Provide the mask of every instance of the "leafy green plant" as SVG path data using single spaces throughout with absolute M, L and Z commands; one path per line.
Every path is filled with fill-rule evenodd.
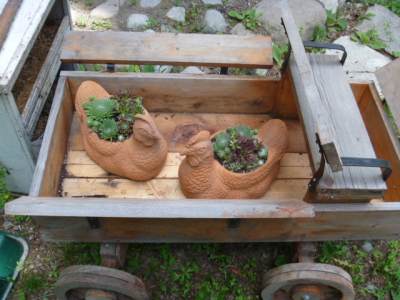
M 378 4 L 384 6 L 395 13 L 396 14 L 400 16 L 400 1 L 398 0 L 363 0 L 362 2 L 367 5 L 373 5 Z
M 213 148 L 216 159 L 227 169 L 234 172 L 249 172 L 264 164 L 267 160 L 268 152 L 267 148 L 257 139 L 257 131 L 249 127 L 242 125 L 236 126 L 238 127 L 229 128 L 225 131 L 218 134 L 213 140 Z
M 278 66 L 280 68 L 281 68 L 285 60 L 285 58 L 288 52 L 289 48 L 288 44 L 279 44 L 273 43 L 273 59 Z
M 371 20 L 371 18 L 376 14 L 374 14 L 370 12 L 367 12 L 358 16 L 357 21 L 360 22 L 366 20 Z
M 327 40 L 328 33 L 325 27 L 326 26 L 323 26 L 317 25 L 314 29 L 312 40 L 314 41 L 323 42 Z
M 344 18 L 340 12 L 340 11 L 335 12 L 335 13 L 330 10 L 327 10 L 327 16 L 326 25 L 328 29 L 329 32 L 335 31 L 336 32 L 341 32 L 345 30 L 348 26 L 348 21 Z
M 368 46 L 374 49 L 378 50 L 386 48 L 387 46 L 384 41 L 382 41 L 379 37 L 378 33 L 375 29 L 371 29 L 365 32 L 359 31 L 358 31 L 351 35 L 352 40 Z
M 95 19 L 93 20 L 92 21 L 90 27 L 93 30 L 108 30 L 112 28 L 112 23 L 108 20 L 99 19 Z
M 133 6 L 137 5 L 137 0 L 130 0 L 128 1 L 131 6 Z
M 399 58 L 400 56 L 400 51 L 394 51 L 391 53 L 392 55 L 393 56 L 396 58 Z
M 91 98 L 90 101 L 85 103 L 83 107 L 84 107 L 87 117 L 87 125 L 103 139 L 110 141 L 125 141 L 132 133 L 132 127 L 136 114 L 142 114 L 144 110 L 141 97 L 137 97 L 133 99 L 125 95 L 118 97 L 112 97 L 105 99 L 101 99 Z
M 262 14 L 258 13 L 255 9 L 248 9 L 243 11 L 239 11 L 233 10 L 228 12 L 228 16 L 243 23 L 243 24 L 247 29 L 251 30 L 255 30 L 261 25 L 261 21 L 259 19 L 261 15 Z
M 10 200 L 11 200 L 12 196 L 7 187 L 6 180 L 7 172 L 6 168 L 0 165 L 0 209 L 4 208 L 5 203 Z
M 81 28 L 87 27 L 88 25 L 88 18 L 86 16 L 80 15 L 76 18 L 75 23 L 75 25 Z
M 159 24 L 159 21 L 153 17 L 150 17 L 147 21 L 146 25 L 146 29 L 152 29 L 156 28 Z

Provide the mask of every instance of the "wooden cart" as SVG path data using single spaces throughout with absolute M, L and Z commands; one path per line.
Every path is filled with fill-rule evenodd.
M 29 196 L 22 197 L 7 204 L 5 210 L 8 215 L 31 215 L 39 225 L 42 238 L 46 241 L 106 242 L 102 248 L 103 263 L 108 266 L 117 266 L 126 243 L 160 242 L 263 242 L 380 239 L 398 239 L 400 230 L 400 156 L 398 143 L 373 84 L 366 82 L 353 82 L 349 84 L 336 56 L 325 61 L 321 55 L 307 55 L 290 14 L 286 12 L 283 17 L 293 52 L 281 79 L 254 76 L 132 73 L 61 72 Z M 290 137 L 289 148 L 282 161 L 278 178 L 262 199 L 225 200 L 185 199 L 180 191 L 177 172 L 181 157 L 177 153 L 193 134 L 204 128 L 213 132 L 239 123 L 256 127 L 272 117 L 280 117 L 287 124 Z M 146 106 L 169 144 L 168 161 L 158 177 L 147 182 L 135 182 L 108 174 L 87 157 L 83 147 L 73 102 L 78 85 L 85 80 L 95 80 L 112 93 L 124 91 L 142 95 Z M 113 32 L 71 32 L 66 37 L 61 56 L 64 63 L 155 64 L 192 65 L 230 67 L 267 68 L 272 65 L 272 47 L 270 38 L 265 36 L 230 36 Z M 309 244 L 300 244 L 299 263 L 284 266 L 266 273 L 263 299 L 355 299 L 350 276 L 342 270 L 333 266 L 312 263 Z M 68 268 L 60 279 L 57 290 L 60 299 L 74 296 L 89 299 L 116 299 L 109 292 L 114 291 L 134 299 L 146 299 L 147 294 L 139 279 L 119 271 L 85 266 Z M 345 148 L 355 140 L 363 145 L 358 147 Z M 388 170 L 390 162 L 392 173 L 387 180 Z M 336 122 L 339 114 L 343 122 Z M 343 127 L 347 130 L 343 140 Z M 352 162 L 351 157 L 361 159 Z M 347 119 L 351 112 L 351 122 Z

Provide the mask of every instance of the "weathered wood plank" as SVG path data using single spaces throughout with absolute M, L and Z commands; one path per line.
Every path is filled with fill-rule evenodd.
M 30 191 L 30 196 L 53 196 L 57 194 L 61 172 L 68 141 L 69 131 L 71 125 L 73 112 L 73 105 L 70 97 L 68 85 L 66 78 L 61 76 L 58 82 L 52 106 L 48 120 L 37 162 Z
M 310 149 L 315 169 L 318 169 L 320 162 L 320 158 L 319 148 L 316 142 L 316 135 L 318 135 L 321 145 L 324 150 L 326 158 L 329 164 L 334 171 L 342 170 L 342 166 L 340 158 L 340 154 L 337 149 L 335 132 L 330 123 L 329 116 L 330 112 L 326 108 L 321 101 L 321 97 L 317 88 L 316 81 L 301 38 L 299 32 L 287 1 L 281 1 L 282 18 L 290 42 L 292 53 L 289 64 L 293 81 L 296 89 L 299 111 L 307 136 Z
M 383 93 L 392 113 L 396 124 L 399 129 L 400 127 L 400 87 L 398 83 L 398 78 L 400 78 L 400 58 L 399 58 L 387 65 L 381 68 L 375 72 L 381 88 L 382 88 Z
M 23 1 L 11 26 L 7 37 L 0 52 L 0 61 L 2 62 L 0 65 L 0 90 L 10 91 L 11 90 L 20 71 L 38 35 L 55 0 L 44 0 L 40 1 Z
M 176 179 L 155 179 L 145 182 L 139 182 L 118 178 L 63 178 L 61 195 L 64 197 L 98 197 L 133 198 L 162 199 L 180 199 L 185 198 L 180 189 L 179 181 Z M 286 179 L 284 180 L 275 180 L 268 191 L 263 197 L 263 199 L 279 199 L 286 202 L 289 199 L 303 199 L 306 192 L 309 179 Z
M 65 168 L 66 172 L 66 177 L 93 178 L 112 178 L 116 177 L 103 169 L 88 157 L 85 151 L 68 151 Z M 282 160 L 280 169 L 277 178 L 280 179 L 310 179 L 312 176 L 312 171 L 310 167 L 307 155 L 295 153 L 288 153 Z M 183 157 L 176 153 L 168 153 L 167 160 L 163 168 L 156 178 L 161 178 L 178 179 L 178 170 Z M 290 165 L 287 163 L 293 163 Z
M 348 240 L 400 239 L 400 210 L 399 203 L 385 203 L 363 204 L 313 204 L 315 217 L 311 218 L 269 219 L 248 219 L 244 218 L 232 220 L 210 219 L 165 219 L 99 218 L 100 229 L 90 229 L 89 224 L 85 218 L 67 217 L 35 217 L 40 226 L 41 236 L 46 241 L 112 242 L 187 242 L 274 242 L 297 241 Z
M 201 130 L 208 130 L 212 133 L 240 124 L 247 125 L 251 127 L 256 128 L 270 119 L 270 116 L 258 114 L 222 114 L 192 113 L 188 114 L 184 113 L 152 113 L 157 126 L 167 141 L 170 152 L 178 152 L 182 150 L 190 138 L 192 136 Z M 288 128 L 289 134 L 289 141 L 288 152 L 297 153 L 307 153 L 307 148 L 303 130 L 301 125 L 298 121 L 292 120 L 284 120 Z M 79 127 L 79 121 L 74 114 L 69 143 L 69 150 L 84 150 Z
M 13 1 L 8 1 L 6 2 L 4 7 L 0 12 L 0 49 L 1 49 L 6 38 L 9 30 L 13 21 L 13 20 L 17 13 L 20 5 L 22 2 L 22 0 L 15 0 Z
M 267 200 L 240 200 L 180 199 L 176 200 L 156 199 L 149 200 L 145 199 L 89 198 L 63 198 L 60 202 L 60 198 L 36 197 L 22 197 L 7 204 L 6 209 L 6 213 L 12 215 L 51 216 L 96 217 L 129 218 L 165 218 L 202 219 L 219 218 L 223 219 L 236 218 L 246 218 L 250 219 L 255 218 L 310 218 L 314 216 L 313 210 L 311 205 L 296 199 L 291 199 L 283 203 L 278 200 L 271 198 Z
M 130 64 L 159 64 L 240 67 L 259 67 L 268 68 L 273 66 L 272 53 L 271 37 L 262 35 L 250 36 L 200 34 L 128 32 L 95 32 L 73 31 L 67 35 L 61 56 L 62 62 L 73 63 L 107 63 Z
M 71 88 L 72 99 L 81 82 L 88 80 L 93 80 L 102 85 L 111 94 L 126 93 L 143 96 L 144 104 L 149 111 L 179 113 L 191 112 L 202 113 L 235 113 L 244 114 L 248 113 L 261 114 L 271 112 L 275 104 L 279 81 L 251 76 L 202 75 L 182 74 L 136 73 L 114 73 L 110 74 L 95 72 L 69 72 L 65 71 L 60 73 L 67 77 Z
M 375 152 L 379 158 L 388 160 L 390 162 L 392 169 L 392 174 L 386 182 L 388 189 L 384 195 L 384 201 L 400 201 L 400 151 L 399 142 L 395 132 L 394 131 L 392 125 L 388 119 L 381 100 L 377 92 L 374 84 L 370 83 L 367 87 L 360 101 L 359 106 L 370 138 L 373 144 Z
M 61 66 L 60 55 L 60 49 L 65 34 L 70 29 L 69 18 L 65 16 L 60 25 L 56 35 L 38 75 L 33 86 L 25 107 L 22 113 L 22 120 L 29 136 L 32 135 L 44 106 L 45 102 L 48 97 L 49 93 Z
M 373 158 L 377 158 L 364 123 L 358 106 L 343 69 L 339 63 L 337 57 L 324 55 L 309 55 L 311 65 L 321 100 L 321 104 L 330 112 L 328 120 L 336 132 L 336 145 L 342 156 L 350 157 Z M 382 178 L 382 174 L 380 168 L 354 167 L 343 167 L 343 171 L 333 172 L 328 166 L 317 188 L 322 198 L 326 192 L 326 198 L 329 198 L 332 194 L 341 193 L 340 197 L 350 197 L 356 193 L 360 198 L 370 199 L 374 197 L 379 197 L 379 191 L 383 195 L 386 185 Z M 333 196 L 339 198 L 339 194 Z

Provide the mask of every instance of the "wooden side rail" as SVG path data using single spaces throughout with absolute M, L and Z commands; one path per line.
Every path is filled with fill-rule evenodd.
M 252 36 L 198 34 L 151 33 L 141 32 L 95 32 L 73 31 L 66 36 L 61 55 L 61 60 L 65 63 L 94 63 L 127 64 L 158 64 L 212 66 L 260 68 L 269 68 L 273 66 L 271 37 L 262 35 Z
M 289 65 L 297 95 L 298 108 L 306 134 L 315 175 L 310 184 L 313 195 L 309 198 L 318 201 L 339 201 L 349 199 L 363 201 L 382 197 L 386 187 L 380 168 L 376 167 L 378 162 L 385 163 L 385 161 L 377 160 L 376 155 L 357 104 L 338 57 L 318 54 L 306 54 L 303 43 L 287 2 L 283 0 L 282 7 L 283 21 L 292 49 Z M 327 166 L 323 166 L 326 159 Z

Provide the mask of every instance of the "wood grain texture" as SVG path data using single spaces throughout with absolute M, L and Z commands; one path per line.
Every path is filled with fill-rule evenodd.
M 92 198 L 63 198 L 61 202 L 59 198 L 33 197 L 22 197 L 8 204 L 6 208 L 7 214 L 16 215 L 74 217 L 101 217 L 124 218 L 158 218 L 209 219 L 216 218 L 220 219 L 239 218 L 273 218 L 312 218 L 314 214 L 312 206 L 297 199 L 288 199 L 284 202 L 270 198 L 267 200 L 232 200 L 226 199 L 222 200 L 208 199 L 179 199 L 175 200 L 161 199 L 153 199 L 150 201 L 146 199 Z
M 60 178 L 62 166 L 67 146 L 70 126 L 71 126 L 73 110 L 73 104 L 70 97 L 68 85 L 65 77 L 60 77 L 56 89 L 52 107 L 50 113 L 47 124 L 37 162 L 29 194 L 32 196 L 49 196 L 57 194 Z
M 315 214 L 314 218 L 252 219 L 167 219 L 99 218 L 100 229 L 90 229 L 89 224 L 85 218 L 67 217 L 36 217 L 35 219 L 40 226 L 42 238 L 47 241 L 111 242 L 144 242 L 148 243 L 161 242 L 272 242 L 299 241 L 348 240 L 400 239 L 400 225 L 398 221 L 400 214 L 399 203 L 378 203 L 376 204 L 312 204 Z
M 316 142 L 316 136 L 318 136 L 321 145 L 325 153 L 326 160 L 334 171 L 342 170 L 340 155 L 337 148 L 335 131 L 330 124 L 329 115 L 330 113 L 321 101 L 321 96 L 317 88 L 317 78 L 314 78 L 313 72 L 301 38 L 299 32 L 287 1 L 281 1 L 282 19 L 290 42 L 292 53 L 290 57 L 289 65 L 293 81 L 296 89 L 298 108 L 308 140 L 308 142 L 315 169 L 319 169 L 320 159 L 319 147 Z
M 152 64 L 185 65 L 238 67 L 270 68 L 273 64 L 272 55 L 272 43 L 270 37 L 260 35 L 250 36 L 200 34 L 128 32 L 117 32 L 113 31 L 97 32 L 71 31 L 66 38 L 61 55 L 61 61 L 68 63 L 105 63 L 128 64 Z
M 316 140 L 317 135 L 323 149 L 325 158 L 328 164 L 315 192 L 311 197 L 320 201 L 339 201 L 350 198 L 367 200 L 382 196 L 386 188 L 379 168 L 353 167 L 343 167 L 341 157 L 377 158 L 361 116 L 353 93 L 348 83 L 347 78 L 336 56 L 319 55 L 311 54 L 307 55 L 294 20 L 286 1 L 282 1 L 282 8 L 283 19 L 292 49 L 292 54 L 289 65 L 296 90 L 299 110 L 306 134 L 314 169 L 317 170 L 320 164 L 321 156 Z
M 392 168 L 392 174 L 386 182 L 388 189 L 384 195 L 384 201 L 400 201 L 400 149 L 398 137 L 394 131 L 391 122 L 388 118 L 374 84 L 370 83 L 362 96 L 359 104 L 360 110 L 368 131 L 369 136 L 374 146 L 375 151 L 378 157 L 389 161 Z
M 38 74 L 25 107 L 22 113 L 22 120 L 29 136 L 32 135 L 49 94 L 52 86 L 58 74 L 61 65 L 60 54 L 61 45 L 65 34 L 70 28 L 69 17 L 64 17 L 60 25 L 56 35 L 43 64 Z
M 93 80 L 100 84 L 111 94 L 126 93 L 143 96 L 144 104 L 149 112 L 170 112 L 174 113 L 183 112 L 210 113 L 251 113 L 260 114 L 270 112 L 273 108 L 277 96 L 279 81 L 270 79 L 251 76 L 202 75 L 180 74 L 138 73 L 115 73 L 111 74 L 95 72 L 61 72 L 64 76 L 68 76 L 73 100 L 80 83 L 86 80 Z
M 400 78 L 400 57 L 389 64 L 377 70 L 375 73 L 378 80 L 383 93 L 392 113 L 396 124 L 399 129 L 400 127 L 400 88 L 398 79 Z

